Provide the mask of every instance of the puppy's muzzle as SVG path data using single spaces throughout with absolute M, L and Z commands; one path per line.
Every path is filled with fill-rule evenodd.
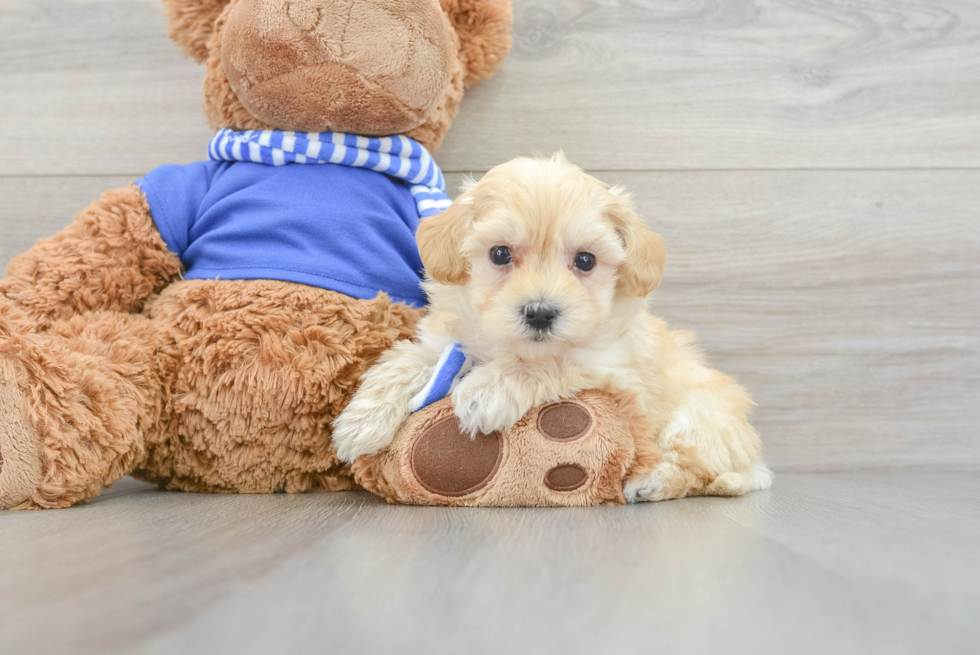
M 539 333 L 544 333 L 553 329 L 554 324 L 560 313 L 559 308 L 552 304 L 540 301 L 527 303 L 522 309 L 524 323 L 533 330 Z

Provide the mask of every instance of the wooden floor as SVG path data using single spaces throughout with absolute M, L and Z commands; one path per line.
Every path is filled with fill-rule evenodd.
M 387 506 L 365 492 L 314 495 L 212 496 L 168 493 L 126 480 L 89 505 L 61 511 L 0 514 L 0 652 L 9 653 L 406 653 L 814 653 L 831 654 L 980 653 L 980 477 L 975 473 L 922 469 L 780 475 L 773 490 L 737 499 L 691 499 L 639 506 L 578 510 L 448 509 Z
M 88 506 L 62 511 L 0 514 L 0 653 L 279 652 L 520 653 L 980 653 L 980 245 L 980 4 L 974 0 L 515 0 L 515 49 L 495 78 L 469 92 L 437 159 L 452 184 L 515 156 L 562 150 L 605 182 L 626 184 L 648 224 L 667 238 L 669 266 L 653 307 L 675 327 L 697 330 L 710 361 L 748 386 L 759 406 L 753 417 L 778 478 L 774 490 L 735 500 L 695 499 L 650 506 L 585 510 L 456 510 L 390 507 L 365 494 L 229 497 L 166 494 L 127 479 Z M 166 39 L 160 0 L 0 0 L 0 267 L 40 237 L 52 235 L 103 191 L 128 184 L 158 165 L 202 160 L 210 134 L 200 108 L 201 70 Z

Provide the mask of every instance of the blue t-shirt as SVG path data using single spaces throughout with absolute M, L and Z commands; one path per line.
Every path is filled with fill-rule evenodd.
M 182 259 L 186 279 L 275 279 L 330 289 L 356 298 L 371 299 L 383 290 L 394 300 L 421 307 L 426 301 L 420 285 L 423 269 L 414 236 L 418 223 L 418 208 L 405 182 L 368 169 L 326 164 L 290 164 L 276 166 L 247 162 L 202 161 L 186 165 L 166 165 L 155 169 L 135 183 L 145 192 L 153 219 L 169 248 Z

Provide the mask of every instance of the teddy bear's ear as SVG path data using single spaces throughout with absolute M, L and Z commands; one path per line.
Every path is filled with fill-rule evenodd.
M 511 29 L 513 14 L 510 0 L 440 0 L 443 9 L 457 32 L 460 42 L 460 58 L 466 68 L 465 86 L 470 86 L 491 76 L 506 56 L 512 44 Z
M 199 63 L 205 62 L 208 54 L 206 44 L 214 29 L 215 22 L 230 0 L 162 0 L 165 6 L 168 23 L 168 36 L 181 47 L 185 54 L 193 58 Z

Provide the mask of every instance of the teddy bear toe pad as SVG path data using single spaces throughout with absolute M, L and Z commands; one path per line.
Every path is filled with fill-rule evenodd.
M 566 401 L 543 406 L 538 413 L 537 428 L 542 435 L 551 440 L 561 442 L 569 442 L 584 437 L 589 431 L 593 424 L 592 417 L 586 408 L 578 403 Z
M 451 497 L 463 496 L 478 491 L 487 485 L 497 472 L 503 455 L 503 446 L 500 433 L 481 434 L 472 439 L 460 431 L 455 416 L 448 416 L 441 419 L 417 437 L 411 453 L 411 465 L 413 474 L 421 485 L 434 494 Z
M 548 488 L 556 492 L 571 491 L 579 488 L 587 482 L 588 478 L 588 474 L 584 468 L 576 464 L 562 464 L 554 467 L 547 472 L 545 476 L 545 483 Z
M 589 390 L 570 400 L 535 407 L 508 432 L 478 435 L 475 439 L 461 433 L 449 399 L 445 399 L 411 416 L 387 451 L 358 461 L 353 467 L 359 483 L 390 501 L 413 504 L 467 506 L 576 506 L 623 503 L 622 481 L 636 454 L 629 424 L 612 395 Z

